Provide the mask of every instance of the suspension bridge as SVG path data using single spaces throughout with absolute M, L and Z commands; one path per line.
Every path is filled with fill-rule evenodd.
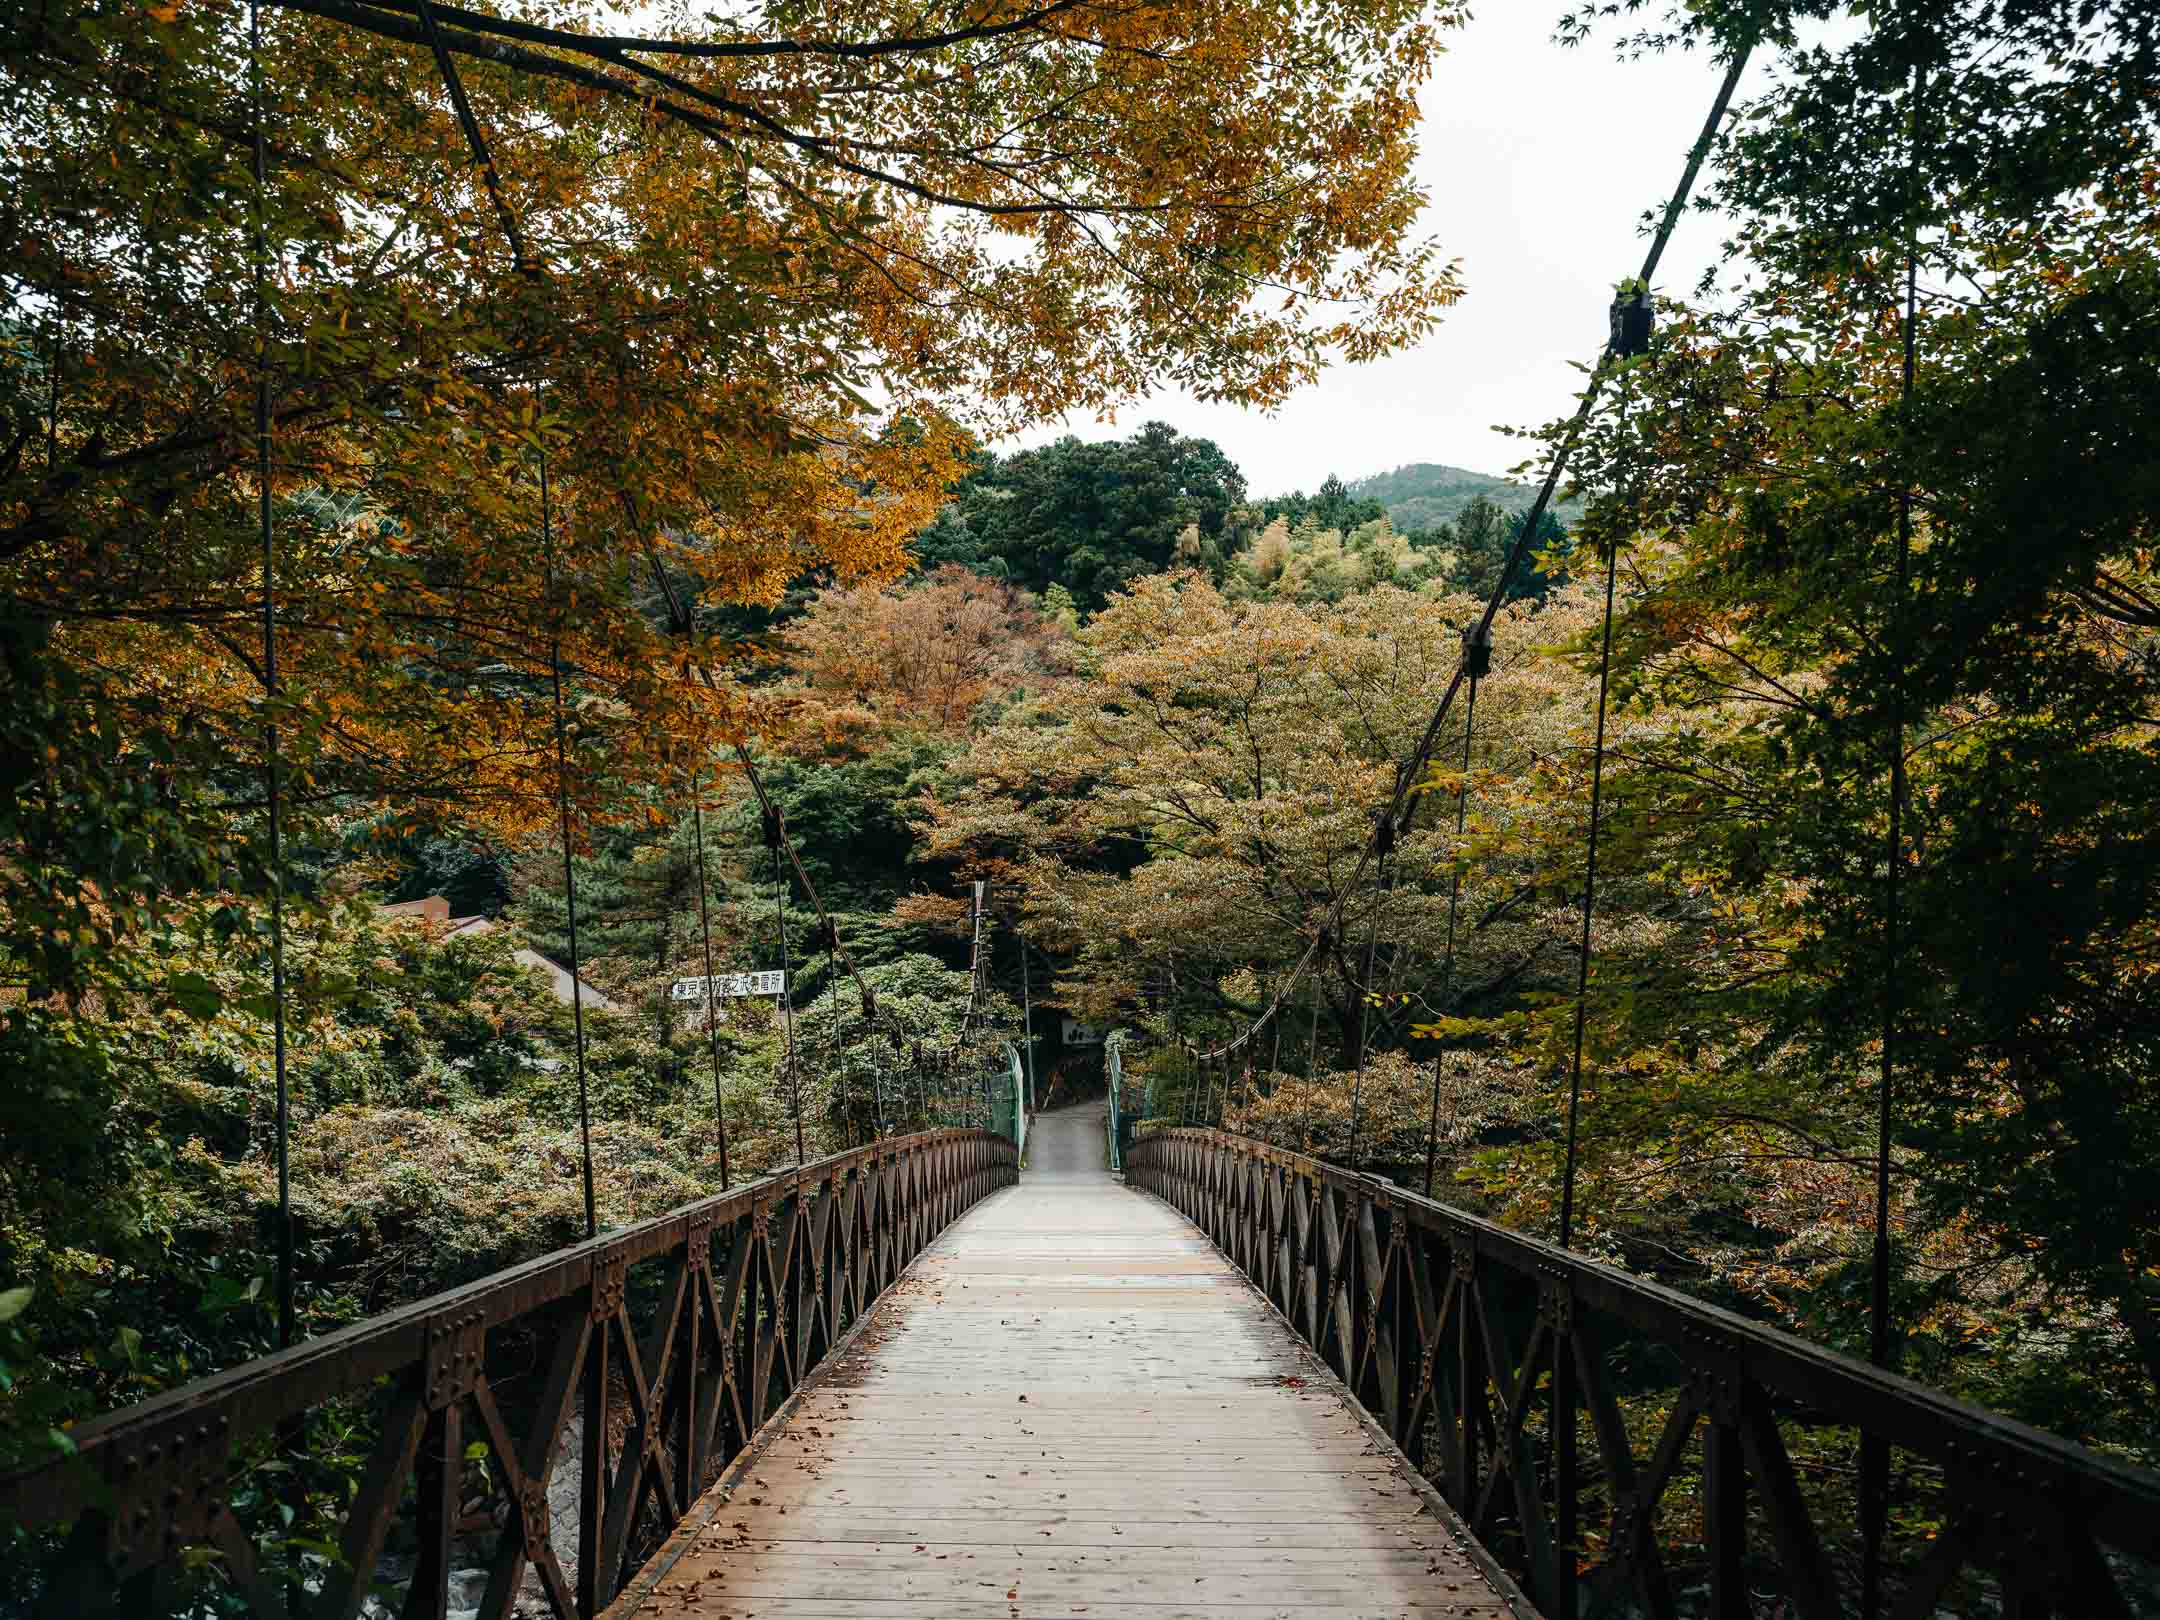
M 1569 1246 L 1605 733 L 1606 671 L 1601 667 L 1560 1229 L 1552 1245 L 1370 1176 L 1201 1125 L 1127 1134 L 1092 1108 L 1030 1122 L 1016 1098 L 1007 1129 L 935 1128 L 892 1135 L 880 1092 L 869 1143 L 732 1187 L 713 1042 L 721 1191 L 657 1219 L 599 1233 L 586 1151 L 586 1241 L 324 1336 L 294 1342 L 281 888 L 273 888 L 281 1350 L 80 1425 L 67 1454 L 0 1480 L 0 1524 L 44 1539 L 40 1617 L 252 1614 L 259 1620 L 627 1620 L 631 1616 L 1476 1616 L 1935 1620 L 1940 1614 L 2106 1620 L 2160 1614 L 2160 1477 L 1930 1390 L 1887 1368 L 1887 1199 L 1879 1195 L 1873 1362 L 1842 1356 L 1582 1256 Z M 1738 52 L 1487 603 L 1342 892 L 1386 876 L 1461 693 L 1466 746 L 1506 577 L 1522 564 L 1600 391 L 1650 341 L 1649 285 L 1748 58 Z M 737 748 L 772 858 L 783 983 L 788 883 L 801 884 L 832 979 L 853 977 L 869 1028 L 879 1013 L 745 748 Z M 281 1481 L 333 1430 L 365 1454 L 332 1540 L 283 1535 Z M 542 285 L 445 41 L 478 51 L 422 0 L 390 33 L 430 45 L 516 267 Z M 1344 938 L 1339 898 L 1255 1021 L 1192 1058 L 1226 1096 L 1310 968 Z M 581 1124 L 587 1108 L 561 647 L 549 656 Z M 278 696 L 269 365 L 257 358 L 264 690 Z M 267 306 L 260 31 L 253 31 L 257 343 Z M 277 869 L 281 762 L 275 720 L 267 730 L 264 800 Z M 717 981 L 701 865 L 699 911 L 708 1028 Z M 965 1034 L 976 1030 L 983 979 L 980 888 Z M 654 560 L 671 630 L 694 619 Z M 1885 1022 L 1883 1184 L 1895 1022 Z M 544 544 L 554 528 L 544 451 L 538 463 Z M 1609 660 L 1615 555 L 1606 554 L 1604 647 Z
M 1155 1612 L 1343 1617 L 1380 1612 L 1507 1616 L 1504 1579 L 1483 1568 L 1456 1520 L 1219 1253 L 1163 1203 L 1123 1190 L 1106 1174 L 1100 1109 L 1045 1116 L 1027 1172 L 954 1223 L 803 1394 L 769 1442 L 751 1449 L 628 1590 L 622 1613 L 713 1615 L 981 1615 Z
M 896 1136 L 758 1181 L 169 1392 L 78 1428 L 75 1457 L 0 1481 L 0 1515 L 30 1528 L 67 1526 L 40 1614 L 435 1620 L 887 1615 L 1498 1616 L 1843 1616 L 1862 1612 L 1848 1536 L 1826 1518 L 1824 1483 L 1865 1443 L 1890 1447 L 1907 1494 L 1889 1546 L 1888 1614 L 2150 1615 L 2160 1551 L 2160 1478 L 1392 1185 L 1209 1128 L 1144 1131 L 1111 1172 L 1100 1106 L 1041 1116 L 1023 1170 L 1012 1138 L 974 1129 Z M 258 1554 L 277 1503 L 261 1464 L 332 1416 L 374 1438 L 337 1545 L 272 1568 Z

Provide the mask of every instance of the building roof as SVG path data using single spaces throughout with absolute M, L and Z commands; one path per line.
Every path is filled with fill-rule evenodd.
M 535 950 L 523 948 L 512 951 L 513 959 L 525 967 L 543 972 L 555 997 L 566 1006 L 573 1003 L 573 981 L 579 992 L 576 998 L 583 1006 L 617 1014 L 625 1012 L 623 1007 L 582 979 L 574 981 L 568 969 Z M 380 906 L 379 911 L 384 916 L 416 918 L 445 929 L 443 937 L 476 937 L 495 931 L 495 922 L 483 916 L 451 917 L 447 899 L 437 894 L 416 900 Z

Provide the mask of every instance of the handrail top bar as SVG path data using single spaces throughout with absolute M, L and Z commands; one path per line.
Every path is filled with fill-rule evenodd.
M 1005 1137 L 971 1127 L 938 1129 L 888 1139 L 780 1170 L 706 1197 L 218 1372 L 89 1420 L 69 1431 L 75 1454 L 54 1457 L 0 1478 L 0 1516 L 31 1527 L 64 1522 L 92 1504 L 100 1458 L 138 1439 L 153 1444 L 170 1432 L 172 1445 L 196 1443 L 222 1447 L 342 1393 L 423 1361 L 432 1324 L 478 1316 L 482 1328 L 517 1319 L 588 1288 L 601 1260 L 632 1264 L 676 1248 L 699 1225 L 717 1226 L 798 1194 L 805 1185 L 942 1146 L 983 1142 L 1013 1146 Z
M 1549 1290 L 1563 1277 L 1572 1298 L 1648 1329 L 1659 1318 L 1684 1318 L 1696 1331 L 1665 1336 L 1684 1359 L 1710 1370 L 1743 1362 L 1752 1380 L 1813 1408 L 1833 1422 L 1875 1430 L 1891 1442 L 1938 1455 L 1979 1444 L 2013 1453 L 2029 1484 L 2034 1473 L 2051 1475 L 2059 1486 L 2094 1497 L 2091 1507 L 2124 1509 L 2109 1516 L 2111 1527 L 2148 1554 L 2160 1556 L 2160 1473 L 2091 1449 L 1673 1289 L 1419 1194 L 1392 1181 L 1210 1127 L 1163 1127 L 1135 1140 L 1134 1151 L 1177 1142 L 1221 1148 L 1362 1194 L 1375 1204 L 1468 1243 L 1475 1253 L 1503 1261 Z M 1969 1453 L 1957 1465 L 1985 1473 L 1991 1459 Z

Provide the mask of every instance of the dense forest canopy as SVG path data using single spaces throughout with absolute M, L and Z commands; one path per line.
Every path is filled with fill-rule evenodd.
M 1197 558 L 1205 547 L 1220 555 L 1229 523 L 1244 503 L 1245 478 L 1211 442 L 1181 436 L 1164 423 L 1151 423 L 1130 440 L 1087 443 L 1068 436 L 1046 447 L 1001 458 L 985 452 L 919 542 L 925 560 L 948 561 L 1000 577 L 1039 593 L 1057 586 L 1090 612 L 1131 581 L 1163 569 L 1182 554 Z
M 1217 445 L 1169 426 L 1001 451 L 999 432 L 1180 387 L 1267 405 L 1319 370 L 1415 340 L 1457 292 L 1452 267 L 1416 234 L 1415 95 L 1459 10 L 1367 0 L 1192 8 L 767 8 L 758 24 L 662 7 L 644 47 L 596 43 L 597 16 L 441 14 L 494 164 L 484 175 L 411 15 L 343 0 L 264 8 L 266 185 L 254 188 L 246 17 L 230 6 L 17 8 L 0 68 L 1 283 L 0 728 L 0 1461 L 66 1446 L 66 1423 L 264 1349 L 273 1218 L 267 895 L 286 892 L 302 1328 L 313 1332 L 578 1234 L 570 1017 L 513 953 L 568 959 L 571 879 L 582 933 L 601 1220 L 653 1213 L 712 1180 L 724 1115 L 743 1170 L 789 1161 L 798 1104 L 814 1148 L 948 1116 L 931 1085 L 887 1116 L 881 1088 L 925 1044 L 980 1066 L 1064 1013 L 1133 1032 L 1126 1065 L 1161 1120 L 1204 1116 L 1417 1185 L 1434 1130 L 1435 1195 L 1544 1236 L 1553 1230 L 1581 1005 L 1580 1247 L 1844 1351 L 1865 1352 L 1879 1111 L 1887 1094 L 1896 1361 L 1910 1375 L 2127 1457 L 2160 1459 L 2160 562 L 2160 16 L 2144 5 L 1988 0 L 1876 11 L 1817 47 L 1817 0 L 1584 10 L 1562 34 L 1778 65 L 1714 143 L 1702 199 L 1729 232 L 1727 265 L 1692 293 L 1661 287 L 1658 332 L 1581 421 L 1524 430 L 1539 457 L 1573 438 L 1569 494 L 1526 539 L 1519 484 L 1429 464 L 1262 500 Z M 1496 601 L 1494 667 L 1448 722 L 1383 861 L 1359 856 L 1487 601 Z M 792 1001 L 736 1009 L 719 1037 L 668 1001 L 712 935 L 720 968 L 794 967 Z M 769 842 L 744 765 L 754 765 L 863 985 Z M 1232 1086 L 1208 1092 L 1190 1050 L 1246 1033 L 1282 997 Z M 260 498 L 275 520 L 278 687 L 263 661 Z M 968 977 L 966 887 L 991 882 L 987 987 Z M 272 866 L 262 771 L 271 726 L 285 766 L 284 850 Z M 1092 1057 L 1040 1043 L 1050 1094 L 1101 1083 Z M 380 904 L 435 895 L 492 932 L 384 917 Z M 1580 945 L 1594 776 L 1602 841 L 1587 968 Z M 268 484 L 255 475 L 258 341 L 273 433 Z

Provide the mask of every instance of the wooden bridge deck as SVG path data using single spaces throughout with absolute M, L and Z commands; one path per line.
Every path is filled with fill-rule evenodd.
M 1071 1615 L 1326 1620 L 1389 1616 L 1503 1617 L 1512 1613 L 1384 1439 L 1347 1403 L 1337 1384 L 1208 1242 L 1168 1206 L 1119 1184 L 1102 1169 L 1102 1113 L 1085 1110 L 1040 1119 L 1022 1184 L 985 1200 L 928 1250 L 755 1458 L 734 1468 L 612 1614 L 738 1620 L 881 1616 L 997 1620 Z

